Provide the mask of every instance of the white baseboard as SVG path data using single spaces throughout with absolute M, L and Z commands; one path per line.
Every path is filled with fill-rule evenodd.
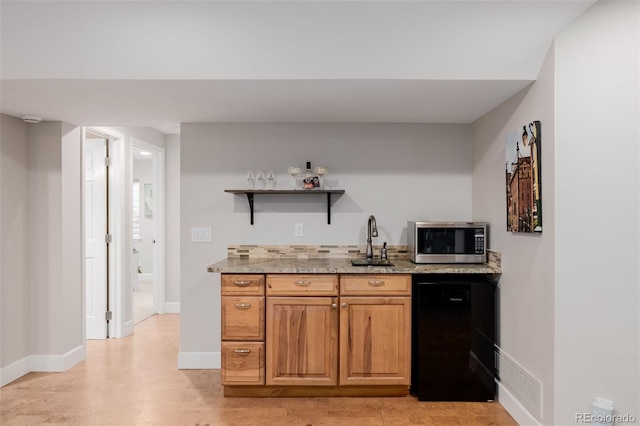
M 165 313 L 180 313 L 180 302 L 166 302 L 165 305 Z
M 178 369 L 221 369 L 221 352 L 179 352 L 178 357 Z
M 76 364 L 86 359 L 86 350 L 84 346 L 79 346 L 63 355 L 30 355 L 30 370 L 33 372 L 62 372 L 67 370 Z
M 31 372 L 62 372 L 69 369 L 78 363 L 86 359 L 86 350 L 85 346 L 79 346 L 62 355 L 31 355 L 23 358 L 1 369 L 0 370 L 0 387 L 4 386 L 25 375 Z
M 138 279 L 141 280 L 148 281 L 152 281 L 154 277 L 154 274 L 152 273 L 139 273 L 138 275 Z
M 31 372 L 29 365 L 29 357 L 25 357 L 12 363 L 7 366 L 0 369 L 0 387 L 4 386 Z
M 499 381 L 498 384 L 498 400 L 500 403 L 514 419 L 519 425 L 524 426 L 532 425 L 533 426 L 541 426 L 541 424 Z

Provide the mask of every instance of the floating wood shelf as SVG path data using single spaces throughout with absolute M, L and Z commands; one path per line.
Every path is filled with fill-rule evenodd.
M 242 190 L 228 189 L 224 192 L 235 194 L 246 194 L 249 203 L 250 211 L 250 222 L 252 226 L 254 223 L 254 195 L 257 194 L 274 195 L 278 194 L 297 195 L 327 194 L 327 223 L 331 225 L 331 198 L 332 194 L 336 194 L 340 195 L 345 193 L 345 190 L 337 189 L 328 190 L 320 189 L 303 190 L 305 189 L 296 190 Z

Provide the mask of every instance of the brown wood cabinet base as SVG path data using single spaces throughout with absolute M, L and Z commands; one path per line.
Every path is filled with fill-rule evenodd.
M 222 303 L 222 376 L 225 396 L 234 397 L 359 396 L 407 396 L 411 380 L 411 275 L 405 274 L 223 274 L 221 291 Z
M 409 395 L 409 387 L 404 385 L 398 386 L 289 386 L 240 386 L 226 385 L 224 388 L 224 396 L 227 397 L 404 397 Z

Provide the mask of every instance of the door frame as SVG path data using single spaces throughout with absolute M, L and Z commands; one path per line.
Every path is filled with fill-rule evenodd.
M 113 314 L 112 318 L 108 323 L 108 338 L 115 338 L 125 337 L 133 332 L 133 318 L 131 312 L 127 316 L 127 308 L 131 311 L 132 301 L 132 295 L 129 294 L 129 300 L 126 299 L 127 293 L 126 288 L 131 288 L 131 283 L 127 286 L 124 280 L 131 276 L 130 255 L 132 248 L 131 239 L 125 237 L 131 234 L 131 220 L 126 213 L 131 207 L 131 190 L 126 183 L 130 180 L 130 173 L 127 167 L 129 151 L 127 139 L 124 134 L 107 127 L 92 127 L 88 126 L 81 128 L 83 132 L 89 131 L 105 137 L 108 141 L 110 163 L 108 175 L 109 194 L 108 209 L 109 232 L 112 236 L 112 243 L 108 244 L 109 262 L 108 266 L 109 274 L 108 286 L 109 290 L 108 304 L 109 309 Z M 83 298 L 83 316 L 86 308 L 86 303 Z M 83 317 L 83 328 L 86 332 L 86 321 Z M 83 241 L 83 257 L 85 249 Z
M 132 224 L 132 170 L 133 166 L 132 149 L 133 143 L 154 153 L 154 176 L 157 186 L 155 191 L 157 216 L 156 227 L 156 247 L 154 251 L 154 267 L 158 282 L 154 287 L 154 307 L 157 313 L 161 314 L 165 312 L 165 149 L 119 132 L 111 128 L 105 127 L 86 126 L 81 128 L 83 133 L 87 131 L 104 136 L 108 141 L 110 162 L 109 169 L 109 229 L 114 241 L 108 246 L 109 256 L 109 298 L 108 302 L 113 315 L 112 320 L 108 322 L 108 338 L 120 338 L 131 334 L 134 328 L 133 311 L 133 293 L 131 289 L 131 282 Z M 83 342 L 86 342 L 86 283 L 84 261 L 86 250 L 83 230 L 82 251 L 83 264 L 82 269 L 83 282 L 82 297 L 82 316 Z M 83 196 L 82 227 L 84 227 L 85 217 Z M 81 177 L 84 181 L 84 169 Z
M 165 252 L 166 248 L 165 241 L 165 149 L 156 145 L 149 143 L 131 136 L 131 142 L 129 147 L 130 167 L 130 183 L 133 179 L 133 147 L 136 146 L 152 153 L 152 172 L 154 188 L 153 192 L 154 198 L 154 225 L 155 243 L 153 246 L 153 266 L 154 280 L 153 291 L 154 309 L 156 313 L 163 314 L 166 312 L 165 263 Z M 132 221 L 132 214 L 129 214 L 129 220 Z M 129 212 L 132 213 L 132 208 L 129 208 Z

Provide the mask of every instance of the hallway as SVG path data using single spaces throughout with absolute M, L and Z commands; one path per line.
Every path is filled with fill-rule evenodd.
M 153 288 L 153 280 L 139 280 L 137 287 L 133 291 L 133 305 L 134 325 L 136 326 L 141 322 L 154 315 L 155 316 Z
M 514 421 L 499 403 L 443 403 L 417 402 L 414 397 L 397 398 L 223 398 L 219 370 L 178 370 L 176 358 L 179 348 L 179 333 L 180 317 L 177 313 L 153 316 L 137 325 L 134 334 L 126 338 L 88 341 L 88 359 L 63 373 L 31 373 L 0 389 L 0 424 L 5 425 L 164 425 L 425 425 L 516 425 Z

